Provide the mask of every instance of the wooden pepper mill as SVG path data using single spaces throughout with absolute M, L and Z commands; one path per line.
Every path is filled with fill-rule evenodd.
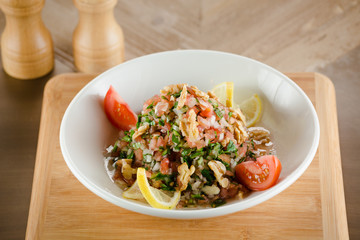
M 53 69 L 54 63 L 53 45 L 50 33 L 49 32 L 44 25 L 41 18 L 41 11 L 44 5 L 44 0 L 1 0 L 0 2 L 2 11 L 5 13 L 6 19 L 6 25 L 1 38 L 1 47 L 3 68 L 12 77 L 20 79 L 31 79 L 40 77 L 48 73 Z
M 76 66 L 81 72 L 90 73 L 100 73 L 124 61 L 124 39 L 122 30 L 114 18 L 113 9 L 117 2 L 117 0 L 74 0 L 75 5 L 79 11 L 79 22 L 73 34 L 73 47 L 74 61 Z

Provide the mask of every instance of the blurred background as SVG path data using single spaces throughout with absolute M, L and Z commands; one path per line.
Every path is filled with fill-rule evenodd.
M 261 0 L 257 1 L 243 0 L 203 0 L 199 1 L 183 0 L 166 1 L 162 0 L 119 0 L 114 11 L 116 20 L 122 27 L 125 39 L 125 60 L 156 52 L 177 49 L 209 49 L 230 52 L 250 57 L 263 62 L 283 72 L 320 72 L 329 77 L 335 85 L 345 194 L 350 239 L 360 239 L 360 163 L 358 159 L 360 155 L 360 107 L 360 1 L 334 0 L 275 0 L 271 1 Z M 1 69 L 0 74 L 0 239 L 24 239 L 31 192 L 44 85 L 52 77 L 61 73 L 78 72 L 73 62 L 72 35 L 79 17 L 78 11 L 71 0 L 47 0 L 42 11 L 42 19 L 51 34 L 54 44 L 55 66 L 52 72 L 45 76 L 34 80 L 20 80 L 12 78 Z M 0 33 L 5 28 L 5 15 L 0 12 Z

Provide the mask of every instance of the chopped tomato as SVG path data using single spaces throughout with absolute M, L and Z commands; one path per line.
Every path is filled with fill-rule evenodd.
M 161 99 L 159 95 L 155 95 L 146 101 L 145 102 L 143 105 L 143 110 L 145 111 L 148 107 L 149 106 L 152 104 L 152 106 L 158 105 L 156 104 L 161 101 Z
M 211 117 L 213 114 L 213 109 L 211 105 L 210 107 L 206 108 L 200 112 L 200 116 L 205 117 Z
M 281 164 L 279 160 L 276 156 L 272 155 L 266 155 L 264 156 L 258 157 L 256 161 L 248 161 L 240 163 L 235 168 L 236 177 L 238 181 L 246 186 L 252 190 L 259 190 L 259 191 L 267 189 L 273 186 L 277 181 L 279 177 L 282 168 Z
M 135 126 L 137 122 L 137 115 L 133 112 L 129 106 L 122 98 L 114 89 L 111 85 L 104 99 L 104 106 L 105 112 L 110 122 L 116 127 L 121 130 L 130 130 L 132 126 Z
M 170 161 L 169 160 L 168 158 L 165 158 L 161 160 L 160 168 L 160 172 L 163 174 L 168 174 Z
M 198 99 L 201 110 L 200 113 L 201 116 L 206 118 L 207 117 L 211 117 L 213 114 L 213 106 L 208 102 L 201 99 Z

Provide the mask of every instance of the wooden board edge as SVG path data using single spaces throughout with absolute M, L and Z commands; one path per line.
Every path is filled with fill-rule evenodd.
M 64 77 L 61 75 L 57 75 L 49 80 L 46 84 L 44 90 L 39 132 L 35 164 L 31 196 L 28 218 L 25 239 L 39 239 L 41 235 L 42 227 L 46 213 L 46 208 L 47 198 L 51 181 L 50 175 L 50 171 L 52 160 L 46 158 L 46 153 L 51 151 L 45 147 L 45 141 L 47 141 L 48 136 L 46 135 L 49 125 L 45 125 L 46 122 L 51 122 L 52 117 L 49 113 L 48 109 L 53 103 L 52 99 L 55 97 L 51 94 L 57 87 L 60 81 Z
M 342 171 L 339 139 L 335 88 L 330 79 L 319 73 L 313 73 L 315 78 L 316 104 L 316 109 L 318 114 L 320 125 L 320 133 L 319 156 L 321 192 L 321 199 L 323 226 L 323 235 L 324 239 L 349 239 L 346 210 Z M 328 137 L 322 137 L 326 135 Z

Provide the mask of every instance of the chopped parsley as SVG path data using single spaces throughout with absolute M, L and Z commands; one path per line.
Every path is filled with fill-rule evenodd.
M 126 135 L 121 139 L 127 142 L 131 142 L 132 140 L 132 138 L 128 135 Z
M 223 116 L 223 115 L 220 109 L 219 108 L 215 108 L 215 110 L 214 110 L 217 116 L 221 119 Z
M 181 155 L 184 157 L 190 154 L 191 150 L 190 148 L 186 148 L 181 151 Z
M 167 147 L 164 149 L 165 148 L 160 148 L 163 149 L 162 154 L 162 156 L 164 156 L 168 154 L 170 154 L 170 147 L 169 146 Z
M 191 198 L 194 199 L 204 200 L 204 197 L 202 195 L 198 194 L 193 194 L 192 193 Z
M 154 102 L 153 102 L 146 108 L 149 109 L 153 108 L 154 104 L 153 106 Z
M 214 175 L 210 172 L 211 171 L 207 169 L 203 169 L 201 172 L 201 173 L 206 179 L 210 186 L 211 184 L 212 186 L 212 184 L 215 179 Z
M 115 153 L 117 151 L 118 147 L 119 140 L 117 140 L 114 145 L 112 150 L 111 153 Z
M 230 164 L 224 161 L 221 161 L 226 168 L 227 170 L 231 171 L 231 169 Z
M 178 102 L 177 100 L 174 104 L 173 108 L 175 108 L 173 109 L 177 108 L 178 104 Z
M 142 115 L 140 114 L 139 113 L 136 125 L 137 130 L 140 126 Z
M 211 207 L 215 208 L 225 204 L 227 202 L 224 200 L 219 198 L 219 199 L 214 200 L 211 204 Z
M 168 191 L 175 191 L 175 175 L 171 175 L 163 174 L 160 172 L 157 173 L 152 175 L 151 179 L 157 181 L 161 181 L 160 189 Z
M 203 155 L 204 153 L 201 151 L 197 151 L 193 153 L 190 155 L 190 158 L 194 159 L 195 158 Z
M 134 151 L 130 150 L 132 151 L 127 155 L 127 159 L 133 159 L 134 155 Z
M 176 98 L 177 98 L 181 95 L 182 89 L 181 91 L 172 95 L 173 96 Z
M 161 184 L 160 189 L 167 191 L 175 191 L 175 188 L 172 186 L 167 185 L 165 184 Z
M 243 157 L 237 162 L 239 163 L 244 162 L 246 158 L 247 157 Z
M 233 153 L 237 151 L 237 149 L 234 143 L 232 143 L 234 142 L 230 140 L 226 148 L 226 151 L 223 152 L 228 153 Z
M 253 138 L 252 140 L 251 138 L 250 143 L 253 149 L 254 147 L 255 149 Z
M 180 142 L 180 136 L 179 136 L 175 134 L 172 135 L 172 140 L 175 144 L 179 144 Z
M 211 103 L 214 108 L 217 108 L 218 107 L 218 103 L 216 102 L 214 102 L 210 99 L 208 99 L 208 102 Z

